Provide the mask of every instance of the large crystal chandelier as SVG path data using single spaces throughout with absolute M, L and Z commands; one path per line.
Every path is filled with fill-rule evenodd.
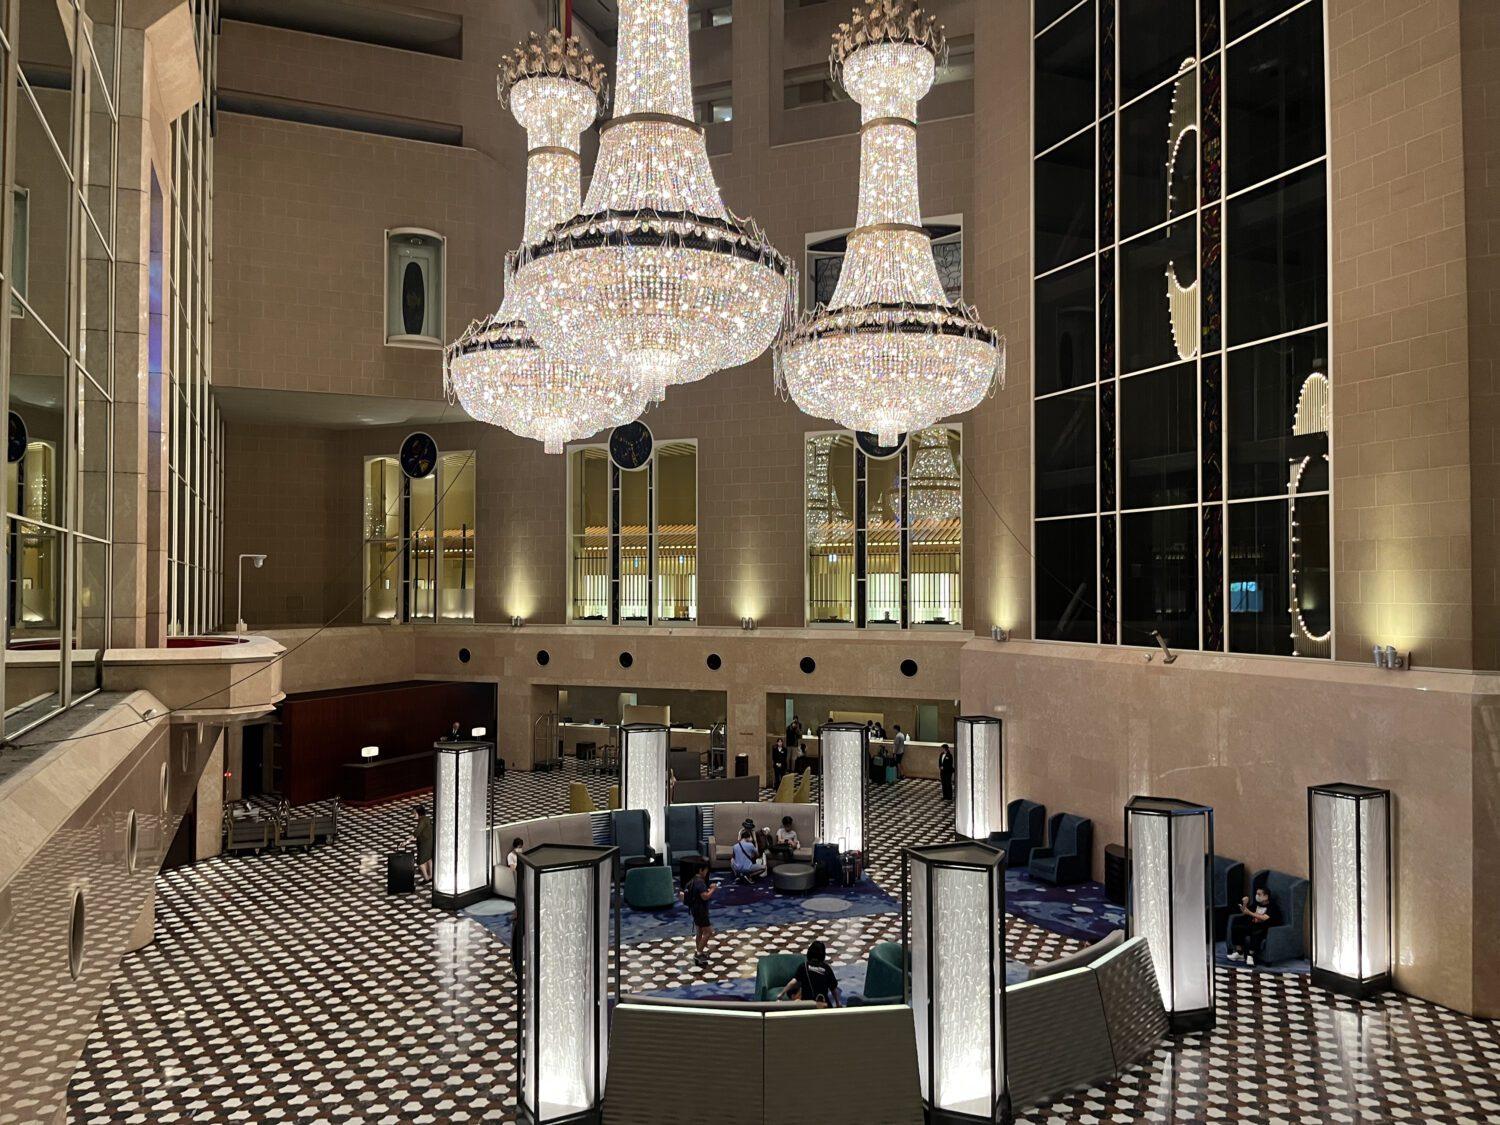
M 660 399 L 669 385 L 698 380 L 717 370 L 750 362 L 768 348 L 785 322 L 795 287 L 795 270 L 753 222 L 736 217 L 724 207 L 707 155 L 703 129 L 692 120 L 688 7 L 684 0 L 620 0 L 618 78 L 614 119 L 601 126 L 601 147 L 582 213 L 527 241 L 515 277 L 528 322 L 544 347 L 573 361 L 624 372 L 647 382 L 652 399 Z
M 940 282 L 928 234 L 921 224 L 917 164 L 916 105 L 931 87 L 947 48 L 942 28 L 913 0 L 866 0 L 835 36 L 831 64 L 833 79 L 862 106 L 861 163 L 857 227 L 850 232 L 844 265 L 832 300 L 803 315 L 777 348 L 777 380 L 804 412 L 875 434 L 882 445 L 895 444 L 900 434 L 925 429 L 940 419 L 974 408 L 1005 377 L 1004 339 L 981 322 L 973 307 L 948 301 Z
M 508 259 L 504 298 L 497 313 L 472 323 L 445 351 L 447 391 L 472 418 L 542 442 L 547 453 L 561 453 L 565 443 L 635 419 L 646 405 L 645 389 L 638 380 L 617 376 L 610 369 L 565 361 L 539 345 L 520 310 Z M 601 114 L 605 89 L 605 70 L 578 40 L 553 29 L 544 40 L 535 34 L 500 64 L 498 94 L 528 134 L 525 240 L 530 241 L 578 210 L 580 176 L 579 136 Z

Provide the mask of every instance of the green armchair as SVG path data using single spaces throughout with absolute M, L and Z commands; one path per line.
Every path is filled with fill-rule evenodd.
M 898 1004 L 904 1002 L 904 979 L 907 961 L 904 944 L 893 942 L 883 942 L 873 948 L 867 962 L 863 998 L 865 1004 Z
M 666 867 L 636 867 L 625 872 L 624 887 L 624 898 L 627 905 L 636 910 L 660 910 L 674 905 L 676 901 L 672 870 Z
M 777 953 L 759 957 L 757 964 L 755 999 L 762 1002 L 775 1000 L 784 986 L 788 983 L 805 964 L 805 956 L 798 954 Z

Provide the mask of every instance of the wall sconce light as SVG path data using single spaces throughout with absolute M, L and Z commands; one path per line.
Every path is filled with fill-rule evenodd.
M 361 758 L 367 760 L 378 758 L 380 750 L 378 746 L 364 746 L 360 751 Z
M 1212 919 L 1213 897 L 1209 875 L 1214 851 L 1212 808 L 1178 799 L 1136 796 L 1126 805 L 1127 937 L 1145 936 L 1172 1032 L 1202 1031 L 1213 1027 L 1215 1020 L 1214 944 Z
M 1404 669 L 1409 664 L 1409 654 L 1404 655 L 1396 650 L 1394 646 L 1385 646 L 1375 645 L 1372 649 L 1373 661 L 1376 667 L 1394 670 Z
M 625 724 L 620 727 L 621 809 L 644 809 L 648 815 L 651 847 L 660 855 L 666 855 L 666 820 L 668 797 L 668 729 L 662 724 Z
M 435 829 L 432 902 L 435 907 L 456 910 L 487 897 L 490 893 L 489 846 L 489 787 L 492 749 L 486 742 L 437 742 L 435 752 L 433 808 Z
M 513 615 L 510 620 L 510 623 L 513 628 L 521 628 L 524 624 L 524 618 L 520 615 Z
M 543 843 L 519 856 L 519 891 L 528 916 L 521 961 L 520 1076 L 518 1095 L 520 1119 L 528 1125 L 597 1122 L 604 1090 L 609 1044 L 609 1013 L 620 992 L 619 902 L 611 903 L 619 856 L 617 848 Z
M 268 557 L 264 554 L 247 553 L 239 555 L 238 566 L 238 585 L 236 633 L 243 634 L 248 630 L 243 615 L 243 566 L 246 560 L 250 560 L 255 570 L 263 567 Z
M 1008 641 L 1010 639 L 1008 631 L 1000 625 L 993 625 L 991 631 L 991 637 L 994 642 L 999 643 Z
M 827 723 L 819 728 L 822 780 L 820 792 L 820 840 L 838 846 L 841 852 L 867 853 L 865 834 L 869 767 L 867 730 L 864 726 L 853 723 Z
M 903 935 L 911 956 L 909 1001 L 915 1019 L 921 1091 L 928 1123 L 999 1122 L 1012 1120 L 1008 1089 L 1004 973 L 1006 928 L 995 921 L 1004 918 L 1005 867 L 1002 853 L 976 842 L 910 848 L 906 850 Z
M 1005 830 L 1004 777 L 1001 720 L 987 716 L 961 716 L 955 720 L 955 831 L 958 836 L 984 842 L 991 833 Z
M 753 631 L 756 627 L 755 618 L 747 616 L 740 619 L 740 627 L 746 631 Z
M 1311 786 L 1308 793 L 1311 928 L 1312 938 L 1312 983 L 1359 999 L 1390 988 L 1392 968 L 1391 879 L 1391 791 L 1346 783 Z

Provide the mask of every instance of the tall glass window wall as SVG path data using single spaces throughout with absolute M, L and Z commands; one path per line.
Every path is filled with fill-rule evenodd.
M 962 621 L 962 430 L 955 423 L 918 431 L 894 450 L 877 447 L 870 436 L 845 432 L 814 433 L 806 436 L 804 489 L 807 606 L 808 624 L 898 628 L 913 625 L 959 625 Z
M 115 52 L 121 13 L 120 0 L 62 0 L 46 3 L 0 2 L 0 109 L 13 135 L 12 159 L 4 166 L 3 240 L 8 252 L 0 256 L 0 307 L 7 313 L 0 353 L 0 381 L 8 398 L 9 430 L 5 502 L 6 584 L 5 734 L 11 737 L 97 689 L 96 656 L 109 644 L 113 497 L 111 475 L 114 414 L 116 197 L 119 67 Z
M 406 478 L 396 457 L 372 456 L 364 461 L 364 619 L 368 622 L 410 621 L 414 622 L 473 621 L 475 614 L 475 549 L 476 475 L 474 451 L 453 451 L 440 454 L 434 472 L 421 479 Z
M 169 633 L 186 635 L 211 631 L 222 623 L 222 421 L 211 389 L 212 300 L 213 146 L 210 113 L 217 52 L 213 29 L 214 4 L 195 4 L 199 61 L 205 84 L 203 100 L 172 124 L 171 217 L 168 290 L 171 332 L 164 364 L 168 457 L 171 484 L 168 583 Z
M 697 440 L 657 442 L 647 463 L 636 469 L 625 469 L 614 463 L 606 445 L 572 446 L 568 452 L 569 601 L 571 621 L 618 624 L 685 623 L 697 621 L 698 533 Z
M 1322 657 L 1331 655 L 1328 193 L 1324 0 L 1034 0 L 1034 601 L 1037 638 L 1133 645 L 1150 645 L 1155 631 L 1177 648 Z

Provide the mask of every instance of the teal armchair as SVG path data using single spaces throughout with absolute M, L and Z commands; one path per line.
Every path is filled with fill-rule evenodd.
M 777 953 L 759 957 L 757 965 L 755 999 L 762 1002 L 775 1000 L 784 986 L 792 979 L 805 963 L 805 956 L 798 954 Z
M 904 1002 L 904 979 L 907 961 L 905 948 L 901 943 L 885 942 L 877 945 L 872 950 L 867 962 L 863 996 L 864 1004 L 898 1004 Z

